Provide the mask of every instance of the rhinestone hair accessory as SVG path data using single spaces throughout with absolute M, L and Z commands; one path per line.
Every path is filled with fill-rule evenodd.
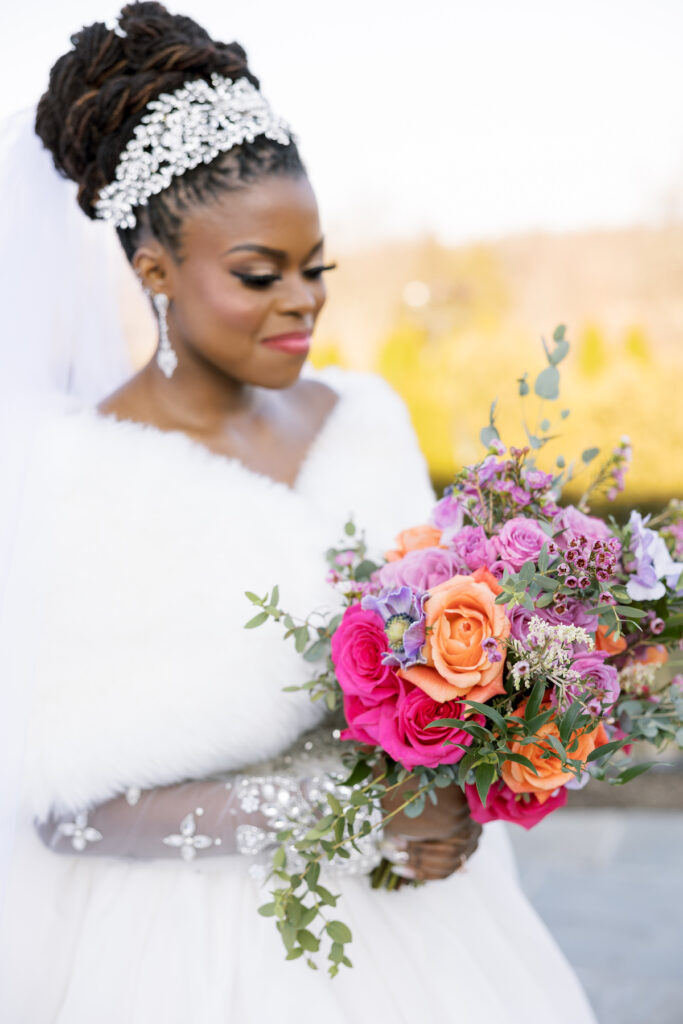
M 166 189 L 174 178 L 203 163 L 208 164 L 221 153 L 262 135 L 285 146 L 296 139 L 287 123 L 275 114 L 259 90 L 245 78 L 234 80 L 212 73 L 210 83 L 203 79 L 190 80 L 173 93 L 164 93 L 148 104 L 146 113 L 120 156 L 113 181 L 102 189 L 95 207 L 96 217 L 112 222 L 116 227 L 131 228 L 136 224 L 135 208 L 147 204 L 149 197 Z

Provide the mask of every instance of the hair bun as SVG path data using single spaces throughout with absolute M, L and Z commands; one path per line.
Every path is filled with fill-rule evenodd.
M 57 171 L 79 183 L 78 201 L 85 213 L 92 218 L 99 191 L 113 178 L 118 159 L 148 103 L 161 93 L 174 91 L 186 81 L 195 78 L 209 78 L 213 72 L 235 79 L 245 77 L 258 87 L 259 81 L 248 69 L 246 52 L 237 42 L 226 44 L 213 40 L 205 30 L 189 17 L 170 14 L 161 3 L 142 2 L 124 5 L 118 19 L 118 29 L 110 29 L 101 21 L 85 27 L 71 37 L 72 49 L 58 59 L 51 70 L 48 89 L 39 101 L 36 120 L 36 132 L 52 155 Z

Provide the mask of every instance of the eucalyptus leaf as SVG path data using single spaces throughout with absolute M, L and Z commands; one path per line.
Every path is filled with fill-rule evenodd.
M 334 942 L 342 944 L 352 941 L 352 934 L 347 925 L 340 921 L 334 920 L 327 923 L 325 931 Z
M 245 629 L 252 629 L 257 627 L 261 625 L 266 622 L 269 616 L 268 612 L 264 611 L 259 613 L 251 619 L 245 624 Z
M 494 425 L 488 425 L 490 426 L 483 427 L 480 432 L 480 441 L 486 448 L 490 447 L 493 441 L 500 439 L 498 431 Z
M 600 448 L 595 447 L 584 450 L 581 455 L 582 461 L 587 464 L 594 460 L 600 452 Z
M 320 660 L 327 655 L 329 648 L 329 641 L 323 638 L 316 641 L 303 653 L 304 660 L 308 662 L 315 662 Z
M 534 390 L 537 395 L 543 399 L 550 400 L 556 400 L 559 396 L 559 389 L 560 379 L 559 372 L 555 366 L 551 364 L 538 374 L 534 386 Z
M 558 364 L 568 355 L 570 347 L 568 342 L 564 340 L 561 340 L 556 343 L 554 350 L 550 353 L 549 358 L 552 364 L 556 366 Z

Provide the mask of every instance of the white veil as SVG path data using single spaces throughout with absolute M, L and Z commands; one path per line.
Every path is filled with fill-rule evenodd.
M 33 694 L 32 652 L 41 620 L 31 576 L 41 567 L 31 567 L 31 515 L 36 496 L 32 496 L 30 466 L 36 440 L 51 418 L 86 404 L 92 405 L 117 388 L 135 369 L 125 332 L 126 320 L 137 319 L 148 332 L 153 322 L 112 227 L 88 219 L 76 204 L 76 185 L 60 177 L 34 131 L 35 108 L 16 114 L 0 125 L 0 279 L 2 291 L 0 334 L 0 909 L 8 879 L 24 769 L 24 737 Z

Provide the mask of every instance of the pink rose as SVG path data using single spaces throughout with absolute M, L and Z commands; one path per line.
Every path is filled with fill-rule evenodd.
M 500 559 L 510 563 L 516 571 L 520 569 L 524 563 L 530 560 L 535 561 L 544 545 L 550 542 L 549 538 L 537 522 L 526 517 L 518 516 L 507 521 L 495 539 Z
M 489 568 L 497 559 L 496 545 L 488 539 L 482 527 L 478 526 L 465 526 L 449 539 L 449 544 L 451 548 L 457 555 L 463 570 L 474 571 L 482 567 Z
M 608 526 L 598 518 L 584 514 L 575 507 L 570 505 L 560 510 L 554 521 L 554 525 L 557 531 L 562 531 L 554 539 L 559 546 L 565 549 L 573 538 L 585 537 L 587 542 L 592 544 L 597 540 L 606 540 L 613 536 Z
M 332 658 L 339 683 L 345 694 L 358 697 L 365 706 L 372 705 L 396 695 L 398 687 L 398 679 L 392 667 L 383 662 L 383 655 L 388 652 L 389 648 L 382 618 L 377 612 L 362 609 L 360 605 L 351 605 L 345 612 L 331 642 Z
M 462 758 L 464 750 L 454 744 L 471 745 L 471 736 L 460 728 L 450 726 L 426 728 L 429 723 L 441 718 L 452 718 L 464 720 L 466 708 L 459 700 L 436 701 L 419 688 L 406 682 L 401 682 L 401 687 L 396 705 L 384 704 L 371 727 L 375 740 L 389 756 L 410 770 L 418 766 L 435 767 L 441 764 L 454 764 Z M 469 716 L 468 721 L 484 721 L 480 716 Z
M 394 588 L 406 585 L 417 591 L 426 591 L 456 575 L 459 570 L 458 558 L 449 550 L 433 547 L 408 552 L 401 560 L 387 563 L 377 573 L 378 581 L 382 587 Z
M 485 808 L 482 804 L 475 785 L 466 785 L 465 792 L 472 818 L 481 824 L 496 820 L 503 820 L 518 824 L 528 830 L 553 811 L 567 803 L 567 789 L 563 787 L 541 804 L 534 794 L 515 794 L 503 781 L 493 784 L 489 791 Z

